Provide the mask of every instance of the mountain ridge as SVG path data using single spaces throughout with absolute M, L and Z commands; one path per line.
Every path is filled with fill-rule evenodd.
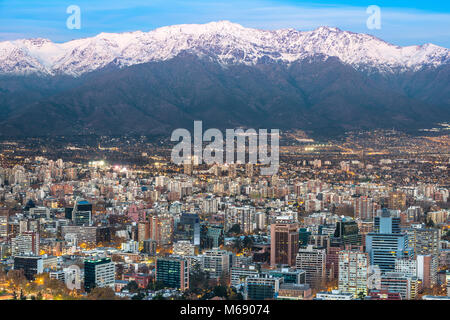
M 312 31 L 298 31 L 294 29 L 266 30 L 249 28 L 227 21 L 221 21 L 204 24 L 186 24 L 163 27 L 147 32 L 139 31 L 120 33 L 101 33 L 93 37 L 74 40 L 58 44 L 46 39 L 24 39 L 0 42 L 0 74 L 28 75 L 32 74 L 45 75 L 68 75 L 77 77 L 103 68 L 111 64 L 123 67 L 155 61 L 165 61 L 173 58 L 182 52 L 188 52 L 199 57 L 207 57 L 223 65 L 238 64 L 254 65 L 263 61 L 270 60 L 287 64 L 310 57 L 318 55 L 338 58 L 356 69 L 386 73 L 404 72 L 410 70 L 416 71 L 426 66 L 436 67 L 450 62 L 450 50 L 431 44 L 404 47 L 396 46 L 370 35 L 345 31 L 332 27 L 319 27 Z

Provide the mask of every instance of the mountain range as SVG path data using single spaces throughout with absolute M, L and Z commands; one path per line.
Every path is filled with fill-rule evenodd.
M 165 134 L 178 127 L 191 128 L 194 120 L 204 120 L 204 127 L 233 128 L 238 126 L 260 128 L 301 129 L 315 134 L 332 136 L 348 130 L 386 128 L 414 130 L 450 120 L 450 50 L 431 44 L 403 47 L 392 45 L 371 35 L 354 33 L 330 27 L 322 27 L 306 32 L 289 29 L 270 31 L 247 28 L 227 21 L 222 21 L 199 25 L 179 25 L 164 27 L 148 32 L 139 31 L 119 34 L 102 33 L 94 37 L 56 44 L 46 39 L 30 39 L 0 42 L 0 136 L 32 136 L 89 134 L 110 135 L 137 134 Z

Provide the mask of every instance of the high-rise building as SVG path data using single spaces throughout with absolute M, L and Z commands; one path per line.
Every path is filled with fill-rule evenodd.
M 8 208 L 0 208 L 0 238 L 2 238 L 4 239 L 8 237 L 8 229 L 9 214 L 10 212 Z
M 206 272 L 208 272 L 211 279 L 218 279 L 223 277 L 227 278 L 229 277 L 230 263 L 230 253 L 224 250 L 220 250 L 216 248 L 217 249 L 208 250 L 204 252 L 202 259 L 202 269 Z
M 198 214 L 193 214 L 183 213 L 180 218 L 179 222 L 176 225 L 173 241 L 186 240 L 197 246 L 201 245 L 200 244 L 200 220 Z
M 299 228 L 298 223 L 294 222 L 291 220 L 278 220 L 273 224 L 271 226 L 271 245 L 270 262 L 272 266 L 281 265 L 287 265 L 291 266 L 295 265 L 296 253 L 297 255 L 299 244 L 299 235 L 298 230 Z
M 416 255 L 417 265 L 417 276 L 422 282 L 423 288 L 433 288 L 431 287 L 437 284 L 438 263 L 438 259 L 432 255 Z
M 200 247 L 203 249 L 210 249 L 219 247 L 223 244 L 224 240 L 223 227 L 219 225 L 216 225 L 204 223 L 205 224 L 201 224 L 200 239 Z
M 409 277 L 402 273 L 391 272 L 387 272 L 381 275 L 381 290 L 385 290 L 388 292 L 399 293 L 403 300 L 414 299 L 417 293 L 418 281 L 416 277 Z
M 373 199 L 370 198 L 366 196 L 360 196 L 362 197 L 355 198 L 353 202 L 354 212 L 355 218 L 358 218 L 364 220 L 370 220 L 373 218 L 374 212 L 374 204 Z
M 318 289 L 324 286 L 326 278 L 326 249 L 320 248 L 314 248 L 311 244 L 306 248 L 301 248 L 298 252 L 296 258 L 296 269 L 304 270 L 306 274 L 306 283 L 312 287 L 310 288 Z
M 367 295 L 367 286 L 369 266 L 369 257 L 367 253 L 356 251 L 349 251 L 340 251 L 338 255 L 339 255 L 339 280 L 338 285 L 340 291 L 353 293 L 355 297 L 359 296 L 361 294 Z
M 72 211 L 72 220 L 74 224 L 78 226 L 83 226 L 81 225 L 87 226 L 91 225 L 92 221 L 92 204 L 85 200 L 81 199 L 77 199 L 75 203 L 74 207 Z
M 369 253 L 370 261 L 371 265 L 377 265 L 382 272 L 394 271 L 396 259 L 409 258 L 413 258 L 413 249 L 408 246 L 408 236 L 404 233 L 400 233 L 399 218 L 391 217 L 388 211 L 383 211 L 381 216 L 375 218 L 374 227 L 375 232 L 367 234 L 366 239 L 366 252 Z
M 98 287 L 109 287 L 114 288 L 115 276 L 115 263 L 109 258 L 94 258 L 85 260 L 84 265 L 84 287 L 86 292 L 90 292 L 93 288 Z
M 413 248 L 415 255 L 432 255 L 435 257 L 439 257 L 440 241 L 441 235 L 439 229 L 429 228 L 412 228 L 405 231 L 408 235 L 409 246 Z
M 138 225 L 138 241 L 143 241 L 149 239 L 150 239 L 150 222 L 148 221 L 139 221 L 137 225 Z
M 166 258 L 157 258 L 155 271 L 156 273 L 156 281 L 161 282 L 166 287 L 179 289 L 183 291 L 189 288 L 189 264 L 188 260 L 183 258 L 177 257 L 170 257 Z
M 40 243 L 39 233 L 28 231 L 19 234 L 11 240 L 11 249 L 12 255 L 19 255 L 30 254 L 39 255 Z
M 358 225 L 356 221 L 337 221 L 335 231 L 333 237 L 333 242 L 338 243 L 343 246 L 348 245 L 361 245 L 361 236 L 359 233 Z
M 394 191 L 396 192 L 391 192 L 389 195 L 388 203 L 389 209 L 396 210 L 402 210 L 406 208 L 406 194 L 400 191 Z

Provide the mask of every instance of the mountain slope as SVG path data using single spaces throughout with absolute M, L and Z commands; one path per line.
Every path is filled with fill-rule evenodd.
M 93 133 L 110 135 L 167 133 L 178 127 L 191 128 L 194 120 L 204 120 L 204 127 L 231 128 L 242 126 L 261 128 L 296 128 L 329 134 L 340 133 L 345 130 L 356 129 L 384 128 L 415 129 L 450 117 L 448 105 L 438 106 L 406 95 L 401 88 L 401 80 L 396 90 L 387 79 L 375 80 L 334 58 L 315 57 L 295 62 L 290 65 L 275 63 L 258 64 L 254 66 L 232 65 L 226 68 L 212 61 L 185 53 L 167 61 L 142 64 L 120 69 L 114 67 L 74 79 L 64 78 L 63 90 L 26 106 L 1 123 L 1 135 L 60 135 Z

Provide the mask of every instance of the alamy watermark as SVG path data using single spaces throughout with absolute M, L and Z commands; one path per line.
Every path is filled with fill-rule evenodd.
M 367 20 L 366 22 L 367 28 L 371 30 L 376 29 L 381 29 L 381 9 L 379 6 L 375 5 L 371 5 L 366 9 L 366 13 L 370 15 Z
M 204 163 L 209 165 L 216 164 L 245 164 L 243 163 L 269 165 L 265 167 L 261 167 L 261 175 L 273 175 L 277 173 L 279 166 L 279 129 L 272 129 L 269 134 L 267 129 L 259 129 L 258 132 L 254 129 L 226 129 L 225 134 L 226 147 L 224 149 L 224 137 L 222 133 L 219 129 L 213 128 L 206 130 L 203 134 L 202 121 L 194 121 L 193 153 L 192 150 L 192 142 L 191 133 L 186 129 L 179 128 L 173 131 L 171 137 L 171 141 L 179 141 L 179 143 L 173 147 L 171 154 L 171 161 L 177 165 L 188 164 L 192 163 L 193 159 L 199 164 Z M 268 139 L 270 135 L 270 154 L 269 156 Z M 203 149 L 203 142 L 212 142 L 207 145 Z M 246 155 L 246 149 L 248 149 L 248 158 Z M 224 151 L 225 153 L 225 162 L 224 159 Z
M 75 29 L 81 29 L 81 10 L 79 6 L 75 5 L 71 5 L 66 9 L 66 13 L 71 15 L 67 18 L 66 23 L 67 28 L 72 30 Z

